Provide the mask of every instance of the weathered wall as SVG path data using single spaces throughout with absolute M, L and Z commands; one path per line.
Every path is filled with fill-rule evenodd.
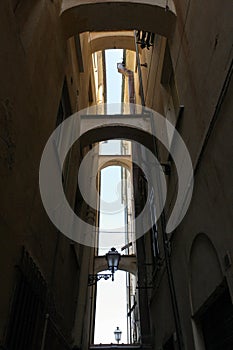
M 195 178 L 194 191 L 190 207 L 184 219 L 173 234 L 172 241 L 172 255 L 171 259 L 183 332 L 185 349 L 194 349 L 191 317 L 195 312 L 192 308 L 193 302 L 190 298 L 190 282 L 191 274 L 190 251 L 192 243 L 197 234 L 203 232 L 208 235 L 216 250 L 222 272 L 222 278 L 226 276 L 230 290 L 232 290 L 232 266 L 227 271 L 223 265 L 223 258 L 228 251 L 233 255 L 233 247 L 230 235 L 232 228 L 232 214 L 230 197 L 232 196 L 232 168 L 229 163 L 232 156 L 231 133 L 233 104 L 231 99 L 232 93 L 231 67 L 232 57 L 232 40 L 233 28 L 230 14 L 232 7 L 228 2 L 224 5 L 219 1 L 212 2 L 210 6 L 199 1 L 195 3 L 191 2 L 175 1 L 177 16 L 177 24 L 173 38 L 168 40 L 180 106 L 184 104 L 184 112 L 177 125 L 178 130 L 186 143 L 192 159 L 195 172 Z M 147 61 L 148 68 L 143 68 L 143 77 L 147 105 L 168 116 L 161 83 L 162 67 L 159 62 L 159 57 L 163 57 L 164 51 L 163 39 L 156 39 L 154 47 L 148 51 L 143 49 L 141 62 Z M 151 300 L 151 307 L 155 330 L 155 349 L 159 349 L 175 330 L 169 294 L 167 293 L 168 283 L 164 274 L 157 290 Z M 172 165 L 171 174 L 168 178 L 169 189 L 166 215 L 168 218 L 173 206 L 172 202 L 176 196 L 176 184 L 174 174 L 176 168 Z M 211 294 L 207 283 L 199 285 L 200 296 L 205 295 L 202 305 Z M 212 265 L 206 269 L 210 269 L 217 279 L 218 273 Z M 205 258 L 200 256 L 203 265 L 209 263 Z
M 71 106 L 73 112 L 88 105 L 88 93 L 91 69 L 88 53 L 87 40 L 82 43 L 84 58 L 84 72 L 80 73 L 78 69 L 76 53 L 72 39 L 67 42 L 64 38 L 59 18 L 60 6 L 59 1 L 53 2 L 38 1 L 33 5 L 28 1 L 22 2 L 15 8 L 15 1 L 2 1 L 0 7 L 1 50 L 0 59 L 1 84 L 0 89 L 0 155 L 1 191 L 2 195 L 0 217 L 1 246 L 0 261 L 1 288 L 0 309 L 0 344 L 4 344 L 16 279 L 16 272 L 15 265 L 19 263 L 22 246 L 24 245 L 40 270 L 47 283 L 54 300 L 56 309 L 56 317 L 55 321 L 70 342 L 75 316 L 76 303 L 82 292 L 85 296 L 82 302 L 85 303 L 87 281 L 82 282 L 82 270 L 89 261 L 84 259 L 82 264 L 85 247 L 77 247 L 76 253 L 68 240 L 58 232 L 49 220 L 41 202 L 38 183 L 38 175 L 40 158 L 47 139 L 55 128 L 57 115 L 64 79 L 66 77 Z M 74 176 L 67 184 L 67 192 L 70 202 L 74 203 L 76 191 L 76 180 L 74 169 L 70 169 Z M 76 343 L 80 345 L 82 333 L 76 339 Z M 73 160 L 78 160 L 75 154 Z

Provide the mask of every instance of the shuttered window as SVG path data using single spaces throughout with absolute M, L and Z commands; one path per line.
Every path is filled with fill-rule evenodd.
M 40 350 L 44 320 L 44 310 L 46 294 L 46 285 L 43 278 L 35 264 L 25 249 L 23 249 L 22 256 L 20 263 L 17 267 L 17 279 L 13 297 L 8 327 L 7 332 L 6 343 L 5 345 L 7 350 Z

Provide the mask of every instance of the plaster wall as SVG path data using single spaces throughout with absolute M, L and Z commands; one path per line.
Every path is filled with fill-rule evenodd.
M 30 2 L 21 3 L 16 11 L 12 1 L 2 1 L 0 5 L 1 52 L 0 57 L 0 70 L 2 83 L 0 87 L 0 153 L 1 191 L 2 195 L 0 215 L 1 267 L 0 266 L 1 284 L 0 313 L 0 344 L 4 344 L 6 335 L 16 280 L 16 271 L 15 266 L 19 263 L 22 246 L 26 248 L 41 272 L 53 296 L 56 308 L 56 323 L 71 345 L 75 337 L 76 344 L 81 344 L 83 325 L 78 324 L 81 331 L 79 335 L 72 335 L 75 317 L 76 303 L 84 295 L 81 302 L 85 305 L 88 295 L 87 291 L 80 282 L 88 262 L 82 258 L 85 254 L 86 248 L 78 246 L 74 252 L 73 247 L 65 237 L 59 233 L 49 220 L 41 202 L 39 190 L 38 177 L 40 158 L 46 142 L 51 133 L 55 129 L 58 109 L 65 77 L 66 78 L 72 113 L 89 105 L 88 93 L 92 69 L 90 64 L 89 49 L 85 35 L 81 43 L 84 57 L 84 73 L 80 73 L 77 61 L 77 54 L 73 39 L 65 41 L 59 18 L 60 2 L 53 2 L 37 1 L 32 7 Z M 71 161 L 71 171 L 66 186 L 66 193 L 73 206 L 75 200 L 76 190 L 75 162 L 80 158 L 77 148 L 73 155 L 73 169 Z M 80 311 L 81 319 L 85 311 L 85 307 Z
M 198 307 L 203 306 L 225 276 L 227 280 L 230 291 L 232 290 L 232 267 L 226 269 L 223 264 L 223 259 L 228 250 L 232 254 L 232 241 L 230 234 L 232 227 L 232 214 L 230 197 L 232 193 L 231 188 L 232 168 L 229 161 L 232 157 L 231 127 L 232 123 L 232 82 L 231 78 L 232 46 L 231 41 L 232 35 L 231 4 L 224 5 L 218 1 L 212 2 L 210 7 L 206 8 L 202 2 L 191 2 L 175 1 L 177 16 L 177 23 L 173 38 L 167 41 L 170 51 L 175 78 L 180 104 L 184 106 L 184 112 L 176 127 L 185 141 L 191 156 L 195 173 L 194 191 L 190 207 L 183 221 L 173 233 L 171 238 L 172 250 L 171 260 L 183 333 L 185 349 L 194 349 L 192 322 L 193 308 L 190 287 L 191 270 L 190 255 L 191 246 L 197 234 L 202 232 L 206 234 L 215 247 L 221 268 L 222 280 L 219 276 L 219 271 L 214 268 L 213 263 L 206 267 L 214 276 L 209 276 L 209 280 L 213 279 L 211 293 L 208 280 L 199 286 L 199 292 L 197 298 L 203 298 Z M 155 349 L 160 349 L 163 344 L 175 330 L 174 322 L 169 302 L 170 297 L 167 293 L 167 282 L 165 278 L 159 281 L 159 286 L 151 300 L 152 316 L 155 328 Z M 163 50 L 158 41 L 153 50 L 142 52 L 143 57 L 149 64 L 149 71 L 143 75 L 147 103 L 152 106 L 159 106 L 156 102 L 160 100 L 160 106 L 164 106 L 161 84 L 154 78 L 161 76 L 161 68 L 155 57 L 163 54 Z M 171 166 L 171 175 L 167 178 L 169 188 L 166 211 L 166 218 L 170 215 L 177 189 L 174 164 Z M 200 256 L 203 265 L 208 263 L 208 259 Z M 158 89 L 147 88 L 155 83 Z M 161 111 L 166 117 L 166 110 Z

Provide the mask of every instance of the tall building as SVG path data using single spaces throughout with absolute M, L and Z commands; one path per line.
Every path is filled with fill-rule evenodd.
M 0 348 L 5 350 L 92 349 L 94 339 L 97 275 L 107 268 L 105 257 L 98 257 L 99 222 L 98 199 L 88 181 L 97 170 L 96 189 L 101 189 L 100 168 L 118 164 L 131 171 L 133 204 L 124 215 L 130 227 L 118 268 L 127 271 L 129 345 L 116 345 L 120 348 L 181 349 L 229 350 L 233 348 L 233 273 L 232 264 L 233 250 L 232 229 L 233 225 L 232 200 L 232 122 L 233 102 L 232 69 L 233 7 L 230 1 L 144 0 L 119 1 L 41 0 L 2 0 L 0 6 L 0 63 L 1 75 L 0 96 L 0 169 L 1 176 L 0 245 Z M 124 54 L 116 69 L 122 77 L 122 105 L 128 110 L 117 112 L 123 120 L 114 123 L 106 106 L 107 94 L 105 49 L 123 49 Z M 68 129 L 70 138 L 78 130 L 79 136 L 65 155 L 66 142 L 65 133 L 57 134 L 56 143 L 51 141 L 52 162 L 48 162 L 41 177 L 41 159 L 45 146 L 53 131 L 78 111 L 78 117 Z M 132 140 L 131 154 L 121 153 L 119 157 L 102 159 L 97 149 L 100 142 L 113 139 Z M 62 188 L 70 208 L 93 232 L 92 238 L 64 215 L 63 202 L 52 189 L 58 184 Z M 84 174 L 83 188 L 87 194 L 86 198 L 79 187 L 78 170 L 91 150 L 93 160 Z M 122 193 L 127 209 L 129 205 L 126 187 L 122 186 Z M 47 176 L 47 192 L 42 195 L 40 186 Z M 145 217 L 132 223 L 134 217 L 140 217 L 146 204 Z M 52 216 L 48 216 L 48 206 L 55 203 Z M 159 161 L 152 164 L 150 156 L 145 147 Z M 110 345 L 97 345 L 99 350 L 114 347 Z M 154 193 L 151 183 L 159 190 Z M 192 169 L 194 177 L 194 187 L 192 187 Z M 122 141 L 122 149 L 128 144 Z M 127 177 L 124 169 L 122 179 Z

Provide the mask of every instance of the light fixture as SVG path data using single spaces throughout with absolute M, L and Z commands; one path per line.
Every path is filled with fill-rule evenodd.
M 121 256 L 115 248 L 111 248 L 111 250 L 105 255 L 106 261 L 107 259 L 108 270 L 112 271 L 111 272 L 111 274 L 89 274 L 88 279 L 88 286 L 95 285 L 100 279 L 104 279 L 106 280 L 112 277 L 112 281 L 114 281 L 114 273 L 117 271 L 119 263 Z
M 111 248 L 111 249 L 106 255 L 106 259 L 108 264 L 108 268 L 112 273 L 112 281 L 114 281 L 114 274 L 117 270 L 119 265 L 119 263 L 121 256 L 115 248 Z
M 120 327 L 116 327 L 116 330 L 114 331 L 115 339 L 119 345 L 119 341 L 121 340 L 121 336 L 122 332 L 119 328 Z

